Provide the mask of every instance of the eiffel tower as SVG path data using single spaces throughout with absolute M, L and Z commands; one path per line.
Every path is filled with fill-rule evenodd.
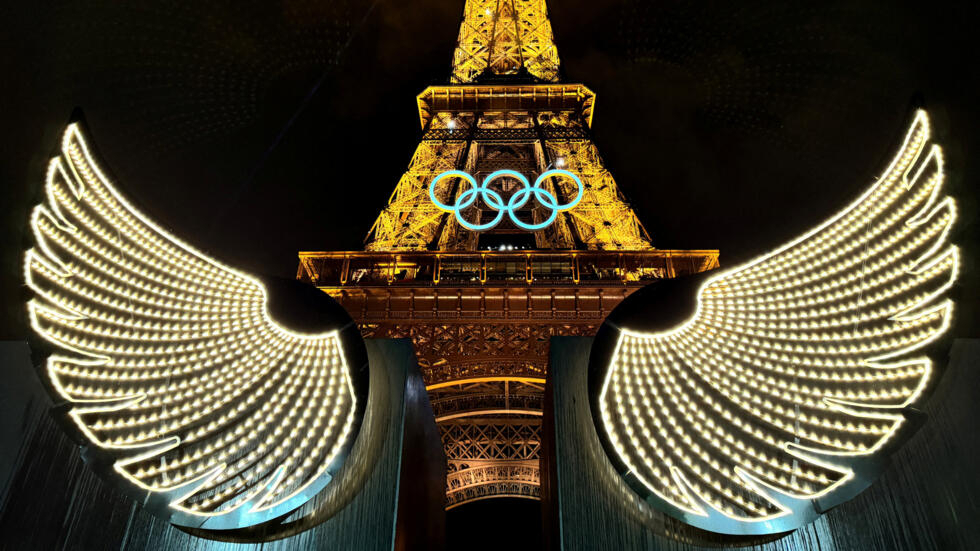
M 658 250 L 626 201 L 593 142 L 590 129 L 596 95 L 583 84 L 563 82 L 545 0 L 466 0 L 448 84 L 429 86 L 417 96 L 422 140 L 387 204 L 370 229 L 363 251 L 299 252 L 298 278 L 312 283 L 341 302 L 358 323 L 365 337 L 413 339 L 447 457 L 446 508 L 491 497 L 541 498 L 541 426 L 550 337 L 560 335 L 593 335 L 607 314 L 627 295 L 655 280 L 704 271 L 718 266 L 718 250 Z M 541 227 L 553 214 L 546 201 L 515 201 L 511 218 L 500 210 L 523 187 L 518 173 L 532 182 L 553 169 L 570 172 L 581 181 L 552 171 L 539 185 L 562 205 L 580 196 L 575 207 L 557 213 L 550 225 L 529 232 L 515 222 Z M 501 201 L 468 195 L 465 177 L 438 177 L 449 170 L 465 171 L 478 183 L 502 169 L 487 185 Z M 469 229 L 460 218 L 481 226 L 500 218 L 499 224 L 480 232 Z M 459 217 L 434 204 L 429 190 L 443 205 L 461 205 Z

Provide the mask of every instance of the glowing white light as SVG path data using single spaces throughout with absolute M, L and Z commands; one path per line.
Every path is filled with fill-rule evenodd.
M 905 423 L 900 409 L 919 400 L 930 379 L 933 363 L 926 357 L 909 356 L 943 334 L 950 325 L 953 305 L 945 295 L 958 274 L 959 251 L 946 240 L 957 213 L 953 200 L 939 195 L 944 178 L 942 149 L 929 143 L 929 122 L 925 112 L 919 111 L 900 150 L 879 180 L 860 198 L 825 223 L 768 255 L 709 278 L 700 289 L 696 314 L 677 328 L 653 334 L 623 330 L 599 395 L 602 423 L 618 456 L 651 493 L 680 510 L 703 518 L 721 516 L 737 523 L 756 524 L 796 513 L 794 499 L 808 500 L 831 493 L 856 477 L 845 459 L 876 453 Z
M 27 304 L 31 323 L 37 333 L 67 353 L 51 355 L 45 366 L 57 395 L 73 404 L 70 416 L 93 445 L 119 451 L 114 470 L 137 488 L 167 496 L 175 513 L 201 518 L 221 517 L 240 518 L 279 514 L 315 482 L 324 484 L 324 473 L 342 450 L 352 429 L 356 402 L 344 354 L 337 332 L 307 335 L 286 330 L 268 317 L 265 287 L 255 279 L 222 264 L 188 246 L 151 221 L 120 196 L 93 159 L 77 125 L 69 125 L 64 135 L 61 155 L 50 160 L 45 188 L 46 200 L 32 212 L 30 223 L 37 246 L 25 254 L 24 277 L 36 296 Z

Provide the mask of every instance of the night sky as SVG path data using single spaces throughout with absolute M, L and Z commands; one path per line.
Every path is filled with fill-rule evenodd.
M 321 0 L 181 2 L 155 0 L 135 2 L 7 2 L 0 15 L 7 28 L 0 35 L 3 128 L 0 171 L 3 192 L 0 339 L 23 339 L 25 332 L 21 263 L 27 214 L 39 198 L 45 167 L 75 106 L 82 109 L 94 142 L 121 190 L 154 218 L 202 250 L 246 271 L 290 277 L 295 275 L 297 250 L 357 250 L 409 161 L 420 136 L 415 97 L 427 84 L 446 83 L 464 0 Z M 597 93 L 593 133 L 604 160 L 659 248 L 720 248 L 723 266 L 731 266 L 783 243 L 827 218 L 869 186 L 897 148 L 916 105 L 928 108 L 947 156 L 948 188 L 961 205 L 956 240 L 967 252 L 958 294 L 960 313 L 954 335 L 977 337 L 977 192 L 980 179 L 980 135 L 975 104 L 980 90 L 980 61 L 973 32 L 980 15 L 976 2 L 821 1 L 817 2 L 599 0 L 550 0 L 551 16 L 565 80 L 583 82 Z

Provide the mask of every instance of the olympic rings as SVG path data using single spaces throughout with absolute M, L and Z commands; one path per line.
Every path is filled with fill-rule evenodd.
M 505 213 L 516 226 L 531 232 L 545 228 L 554 222 L 559 212 L 572 209 L 579 203 L 584 194 L 584 187 L 580 178 L 567 170 L 554 169 L 541 173 L 532 186 L 525 176 L 513 170 L 503 169 L 491 173 L 479 185 L 473 176 L 463 171 L 457 170 L 445 171 L 433 179 L 429 187 L 429 197 L 433 204 L 441 210 L 454 213 L 459 224 L 472 231 L 483 231 L 491 229 L 501 222 Z M 557 175 L 566 176 L 576 183 L 578 190 L 575 199 L 566 204 L 560 205 L 556 197 L 549 191 L 541 187 L 546 178 Z M 435 194 L 436 185 L 444 178 L 460 177 L 471 186 L 457 196 L 455 204 L 449 205 L 440 202 Z M 552 211 L 547 219 L 537 224 L 524 222 L 518 219 L 515 212 L 529 201 L 532 196 L 542 205 Z M 490 222 L 483 224 L 475 224 L 463 219 L 462 211 L 476 203 L 480 197 L 486 205 L 497 211 L 497 215 Z M 524 187 L 512 195 L 505 205 L 501 194 L 487 186 L 499 177 L 511 177 L 522 183 Z

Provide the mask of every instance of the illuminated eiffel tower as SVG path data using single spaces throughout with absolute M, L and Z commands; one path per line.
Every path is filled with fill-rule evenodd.
M 301 252 L 298 275 L 338 299 L 356 319 L 366 337 L 413 339 L 447 455 L 447 509 L 477 499 L 502 496 L 539 498 L 542 411 L 550 338 L 556 335 L 593 335 L 606 315 L 628 294 L 654 280 L 708 270 L 718 265 L 718 250 L 657 250 L 605 166 L 590 136 L 595 94 L 582 84 L 562 82 L 545 0 L 466 0 L 449 85 L 430 86 L 417 96 L 422 136 L 411 162 L 370 231 L 364 252 Z M 574 179 L 559 175 L 543 179 L 541 187 L 563 204 L 581 195 L 576 207 L 558 213 L 550 225 L 534 232 L 519 227 L 513 218 L 532 225 L 546 223 L 553 211 L 540 201 L 530 200 L 491 229 L 474 232 L 431 200 L 429 189 L 436 177 L 449 170 L 465 171 L 478 182 L 498 170 L 512 170 L 532 181 L 555 168 L 569 171 L 583 183 L 581 193 Z M 445 205 L 467 205 L 465 179 L 458 177 L 439 178 L 432 192 Z M 483 225 L 502 213 L 483 197 L 459 212 L 464 219 Z M 521 180 L 510 173 L 492 179 L 502 207 L 521 187 Z

